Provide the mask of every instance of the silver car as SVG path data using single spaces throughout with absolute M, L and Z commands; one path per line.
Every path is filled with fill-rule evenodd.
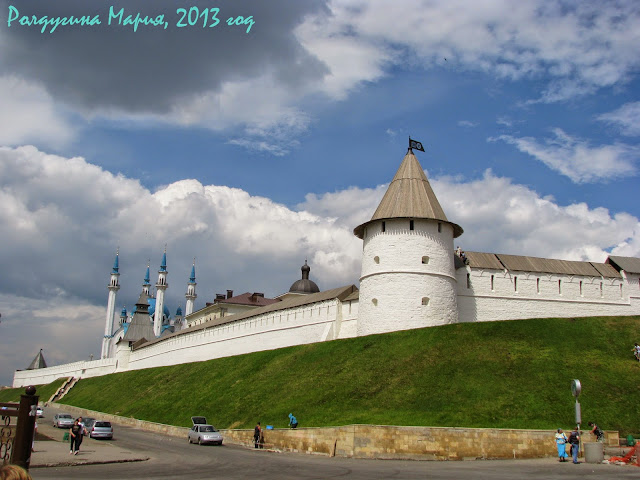
M 188 433 L 188 443 L 197 443 L 200 445 L 211 443 L 211 444 L 222 445 L 223 441 L 223 437 L 216 428 L 211 425 L 207 424 L 205 417 L 192 417 L 193 426 Z
M 113 439 L 113 428 L 110 422 L 106 421 L 96 420 L 91 427 L 87 429 L 90 438 L 100 438 Z
M 53 416 L 53 426 L 60 428 L 71 428 L 74 424 L 74 418 L 69 414 L 63 413 L 59 413 Z

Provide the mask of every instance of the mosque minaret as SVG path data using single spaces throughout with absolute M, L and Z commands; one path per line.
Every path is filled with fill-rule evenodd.
M 119 281 L 119 251 L 117 251 L 113 267 L 110 278 L 110 282 L 107 288 L 109 292 L 108 295 L 107 310 L 105 326 L 105 331 L 102 344 L 101 358 L 106 358 L 112 355 L 110 351 L 112 333 L 114 329 L 116 294 L 120 288 Z
M 154 320 L 153 325 L 154 333 L 158 338 L 162 332 L 165 290 L 168 288 L 167 279 L 168 272 L 166 262 L 166 246 L 158 275 L 158 280 L 156 286 L 156 298 Z
M 193 312 L 195 300 L 197 298 L 196 291 L 195 265 L 195 257 L 194 259 L 190 276 L 186 296 L 185 317 Z

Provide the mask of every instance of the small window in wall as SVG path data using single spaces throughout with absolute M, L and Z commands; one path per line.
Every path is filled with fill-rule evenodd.
M 422 256 L 422 264 L 428 264 L 429 262 L 429 257 L 427 256 Z
M 373 298 L 372 300 L 372 304 L 375 306 L 379 305 L 378 304 L 378 302 L 377 298 Z
M 561 296 L 562 292 L 562 288 L 561 281 L 559 278 L 558 283 L 558 292 Z
M 602 299 L 603 295 L 603 282 L 600 282 L 600 296 Z
M 467 281 L 467 288 L 471 288 L 471 280 L 470 273 L 467 273 L 466 279 Z
M 536 281 L 536 291 L 539 295 L 540 291 L 540 278 L 537 278 Z
M 380 262 L 380 260 L 379 256 L 375 256 L 374 258 L 374 262 L 377 264 L 381 263 Z
M 517 294 L 518 289 L 517 291 L 517 277 L 514 276 L 514 290 Z
M 583 296 L 583 283 L 581 280 L 579 283 L 579 290 L 580 296 Z
M 623 285 L 621 282 L 620 287 L 620 297 L 622 300 L 623 296 Z
M 383 221 L 382 224 L 382 232 L 385 232 L 386 230 L 386 222 Z
M 422 304 L 423 306 L 427 306 L 429 303 L 429 298 L 427 297 L 422 297 Z
M 494 275 L 491 275 L 490 278 L 491 287 L 491 291 L 495 291 L 494 280 Z
M 410 230 L 414 230 L 414 220 L 410 220 L 409 225 Z
M 441 230 L 441 225 L 442 225 L 439 221 L 438 226 L 438 231 L 440 234 Z

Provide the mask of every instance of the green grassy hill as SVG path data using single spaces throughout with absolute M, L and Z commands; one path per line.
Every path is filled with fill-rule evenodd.
M 52 395 L 61 387 L 65 380 L 66 379 L 59 379 L 49 384 L 38 386 L 36 393 L 39 397 L 39 403 L 46 403 Z M 20 395 L 25 393 L 25 388 L 11 388 L 9 389 L 4 389 L 0 390 L 0 402 L 20 402 Z
M 604 317 L 571 319 L 544 319 L 451 325 L 287 348 L 189 364 L 122 373 L 80 381 L 62 402 L 89 409 L 169 424 L 188 426 L 192 415 L 205 415 L 211 423 L 222 428 L 250 428 L 258 421 L 278 427 L 287 426 L 287 414 L 293 411 L 302 426 L 324 426 L 356 423 L 406 425 L 552 429 L 558 427 L 569 428 L 574 423 L 574 399 L 570 391 L 571 379 L 578 378 L 584 387 L 580 398 L 584 423 L 592 419 L 606 429 L 618 430 L 623 434 L 640 432 L 640 419 L 637 414 L 640 395 L 640 363 L 634 361 L 631 352 L 633 342 L 640 340 L 640 317 Z

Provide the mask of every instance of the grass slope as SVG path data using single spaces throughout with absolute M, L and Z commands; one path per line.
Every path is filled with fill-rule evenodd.
M 258 421 L 278 427 L 287 426 L 287 414 L 293 411 L 302 426 L 323 426 L 359 423 L 371 424 L 548 429 L 571 426 L 574 421 L 574 401 L 570 389 L 572 378 L 580 379 L 584 388 L 580 398 L 584 423 L 593 419 L 606 429 L 620 430 L 622 434 L 639 432 L 637 405 L 640 394 L 640 364 L 632 360 L 631 347 L 640 337 L 640 317 L 600 317 L 572 319 L 548 319 L 451 325 L 293 347 L 195 363 L 114 374 L 80 381 L 64 399 L 64 403 L 94 410 L 174 425 L 190 426 L 191 415 L 205 415 L 213 425 L 224 428 L 250 428 Z
M 39 397 L 39 403 L 43 404 L 48 401 L 53 394 L 58 390 L 66 380 L 66 378 L 61 378 L 49 384 L 36 386 L 36 393 Z M 19 388 L 9 388 L 0 390 L 0 402 L 20 402 L 20 396 L 26 392 L 24 387 Z

